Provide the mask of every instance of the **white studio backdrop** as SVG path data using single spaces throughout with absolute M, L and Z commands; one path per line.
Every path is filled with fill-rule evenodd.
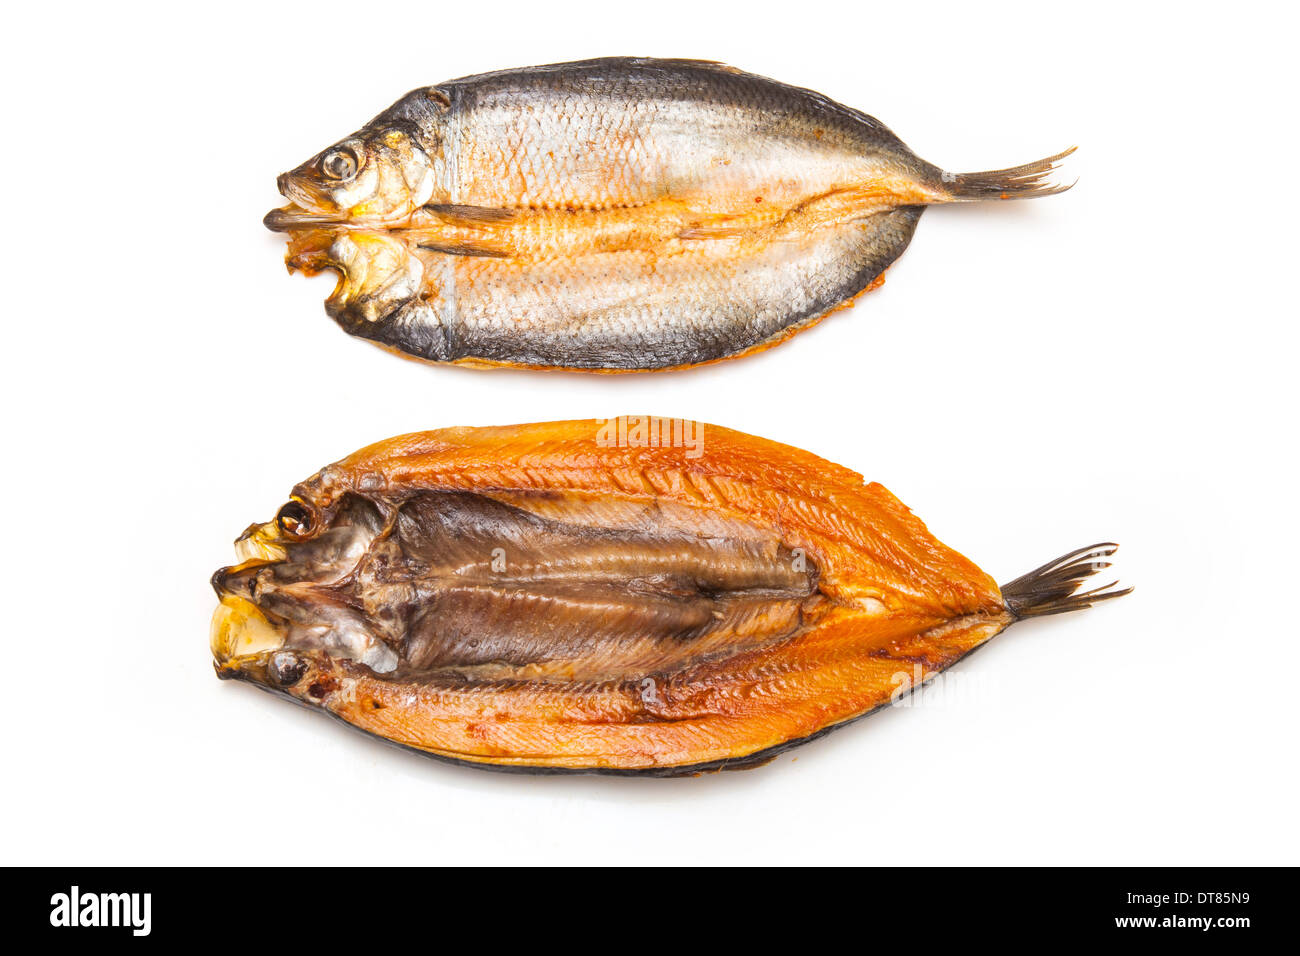
M 703 862 L 1252 864 L 1297 862 L 1294 572 L 1296 357 L 1293 10 L 1264 4 L 1192 5 L 981 3 L 880 4 L 518 3 L 489 4 L 46 5 L 11 11 L 5 77 L 6 268 L 4 629 L 9 645 L 2 856 L 10 864 Z M 207 648 L 211 571 L 233 560 L 232 539 L 251 521 L 270 518 L 295 482 L 360 446 L 407 430 L 626 414 L 698 418 L 803 447 L 885 483 L 945 541 L 1003 581 L 1094 540 L 1120 541 L 1117 570 L 1136 593 L 1102 608 L 1018 625 L 957 669 L 944 694 L 875 716 L 749 773 L 670 781 L 506 776 L 450 767 L 381 746 L 307 711 L 214 677 Z M 497 68 L 613 54 L 706 57 L 816 90 L 879 117 L 924 158 L 959 172 L 1020 164 L 1078 144 L 1063 173 L 1077 188 L 1044 201 L 930 209 L 883 288 L 775 350 L 698 371 L 619 377 L 443 368 L 402 361 L 338 330 L 321 308 L 334 280 L 285 275 L 282 242 L 260 220 L 279 200 L 274 177 L 359 126 L 410 88 Z

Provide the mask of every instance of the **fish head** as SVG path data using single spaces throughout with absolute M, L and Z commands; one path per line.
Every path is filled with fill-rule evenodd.
M 250 681 L 301 698 L 313 682 L 348 665 L 362 666 L 377 674 L 394 670 L 399 656 L 365 612 L 356 590 L 357 574 L 374 541 L 383 534 L 388 522 L 381 504 L 361 494 L 347 493 L 327 504 L 318 504 L 302 485 L 271 521 L 250 526 L 234 543 L 240 563 L 217 570 L 211 581 L 220 601 L 212 620 L 211 647 L 218 676 Z
M 415 128 L 404 123 L 377 122 L 325 149 L 291 171 L 278 176 L 279 191 L 291 204 L 268 213 L 263 223 L 274 232 L 332 226 L 384 228 L 399 224 L 433 198 L 437 177 L 435 167 Z
M 312 276 L 326 270 L 335 272 L 339 279 L 326 302 L 327 312 L 346 329 L 353 331 L 381 321 L 421 294 L 425 277 L 423 262 L 399 235 L 376 230 L 338 230 L 318 229 L 293 231 L 285 261 L 289 268 Z

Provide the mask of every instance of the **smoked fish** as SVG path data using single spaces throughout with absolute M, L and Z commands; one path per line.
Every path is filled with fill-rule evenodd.
M 443 759 L 495 770 L 673 775 L 752 767 L 899 699 L 1022 618 L 1075 610 L 1128 592 L 1111 587 L 1076 590 L 1116 549 L 1111 543 L 1079 549 L 1000 588 L 988 574 L 938 541 L 887 489 L 802 450 L 711 425 L 645 416 L 484 428 L 452 428 L 397 437 L 362 449 L 297 485 L 273 521 L 251 526 L 235 544 L 242 563 L 216 571 L 211 647 L 218 676 L 252 682 L 392 743 Z
M 1042 196 L 1064 191 L 1047 178 L 1067 152 L 1011 169 L 953 175 L 921 159 L 878 120 L 814 93 L 708 61 L 608 58 L 487 73 L 414 90 L 355 132 L 278 179 L 289 204 L 266 215 L 266 226 L 289 234 L 287 265 L 310 274 L 332 269 L 339 277 L 325 309 L 347 332 L 431 362 L 619 372 L 687 367 L 739 356 L 775 345 L 882 282 L 885 269 L 905 250 L 926 205 Z

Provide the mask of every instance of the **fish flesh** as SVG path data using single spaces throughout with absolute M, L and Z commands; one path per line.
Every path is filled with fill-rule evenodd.
M 897 700 L 1022 618 L 1074 610 L 1127 593 L 1109 586 L 1077 591 L 1115 549 L 1111 543 L 1079 549 L 1004 586 L 940 542 L 885 488 L 804 451 L 716 426 L 630 415 L 615 419 L 440 430 L 401 436 L 364 448 L 298 484 L 273 521 L 252 525 L 235 544 L 241 563 L 216 571 L 211 647 L 218 676 L 252 682 L 395 744 L 439 758 L 497 770 L 672 775 L 751 767 Z
M 775 345 L 883 282 L 883 272 L 906 248 L 926 205 L 1042 196 L 1064 191 L 1047 178 L 1068 151 L 1021 167 L 955 175 L 920 159 L 878 120 L 817 94 L 709 61 L 609 58 L 487 73 L 414 90 L 358 130 L 279 178 L 280 191 L 291 203 L 266 215 L 267 227 L 287 233 L 289 270 L 338 273 L 326 310 L 347 332 L 431 362 L 619 372 L 693 366 L 742 355 Z

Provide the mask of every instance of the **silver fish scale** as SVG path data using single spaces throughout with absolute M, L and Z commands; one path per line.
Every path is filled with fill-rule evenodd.
M 867 223 L 846 223 L 829 232 L 812 248 L 789 249 L 775 242 L 758 255 L 706 261 L 687 255 L 672 257 L 649 271 L 640 255 L 632 251 L 590 257 L 578 264 L 562 261 L 538 263 L 524 271 L 505 260 L 459 258 L 436 300 L 412 304 L 384 322 L 360 325 L 351 331 L 435 361 L 477 360 L 501 363 L 589 369 L 655 369 L 706 362 L 759 346 L 793 327 L 819 317 L 862 289 L 906 248 L 922 209 L 910 207 L 877 214 Z
M 452 98 L 457 137 L 454 202 L 495 207 L 606 208 L 641 204 L 668 196 L 725 193 L 744 183 L 760 190 L 783 182 L 809 196 L 885 169 L 908 168 L 916 159 L 879 122 L 807 91 L 708 64 L 617 59 L 483 75 L 445 84 L 440 89 Z
M 493 207 L 573 208 L 603 209 L 644 203 L 665 195 L 666 163 L 642 129 L 653 119 L 653 112 L 634 102 L 627 110 L 605 113 L 591 97 L 565 96 L 553 108 L 538 109 L 534 103 L 521 107 L 512 96 L 474 111 L 473 120 L 462 125 L 455 178 L 456 202 Z

